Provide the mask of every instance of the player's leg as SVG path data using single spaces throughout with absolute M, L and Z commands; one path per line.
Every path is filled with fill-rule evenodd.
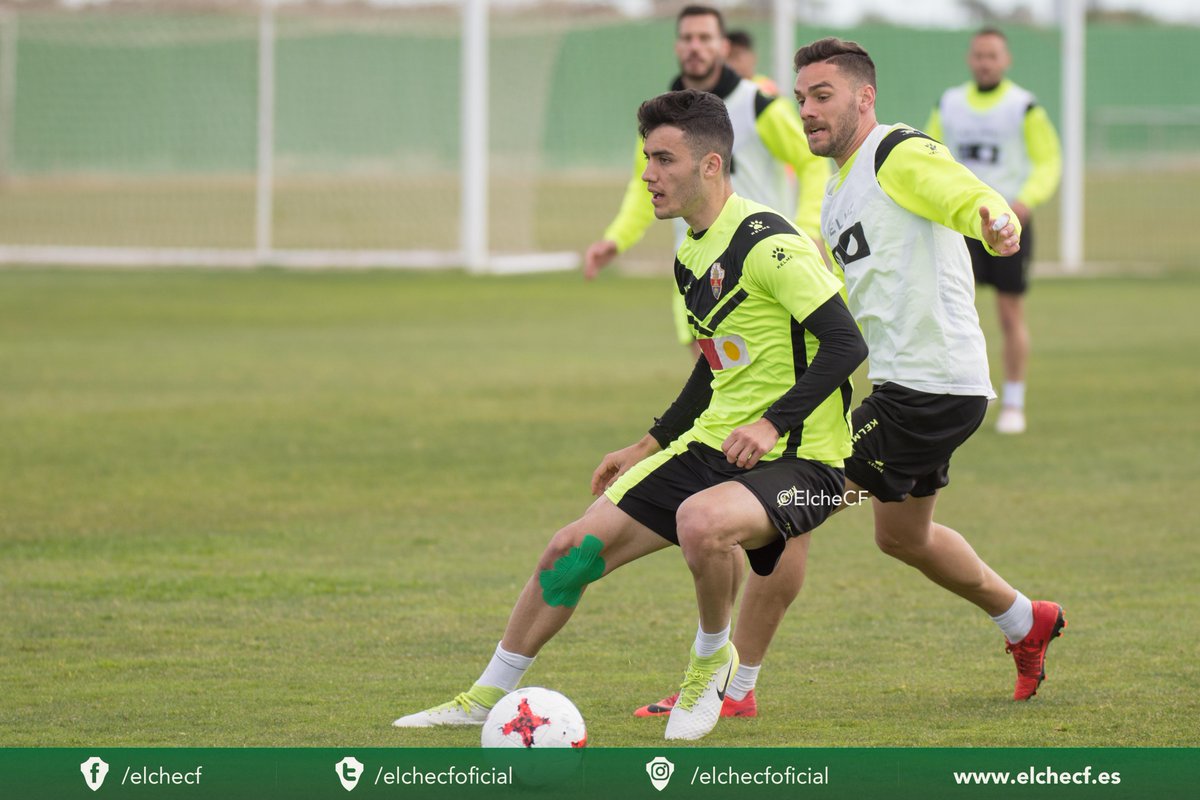
M 870 493 L 873 507 L 876 543 L 882 551 L 918 569 L 934 582 L 974 603 L 988 613 L 1001 630 L 1017 663 L 1018 675 L 1014 699 L 1026 699 L 1034 693 L 1042 677 L 1046 646 L 1064 624 L 1059 605 L 1044 601 L 1032 602 L 992 570 L 957 531 L 933 521 L 937 493 L 949 484 L 949 464 L 954 451 L 979 427 L 987 407 L 984 398 L 925 394 L 886 383 L 877 389 L 853 412 L 854 454 L 845 462 L 847 495 L 858 496 L 864 490 Z
M 738 651 L 728 637 L 736 587 L 734 567 L 745 552 L 756 574 L 766 577 L 777 571 L 789 538 L 805 538 L 833 512 L 835 499 L 844 489 L 843 471 L 814 461 L 781 459 L 763 464 L 687 499 L 680 507 L 676 517 L 679 542 L 695 582 L 700 622 L 687 673 L 667 727 L 667 739 L 698 739 L 709 732 L 721 714 L 726 687 L 738 667 Z M 789 565 L 792 580 L 802 579 L 807 545 L 793 551 Z M 767 638 L 758 644 L 761 654 L 787 606 L 783 602 L 776 619 L 758 632 Z
M 738 586 L 739 567 L 743 551 L 758 549 L 780 538 L 780 533 L 775 528 L 758 499 L 745 485 L 730 481 L 696 494 L 681 505 L 677 514 L 677 527 L 680 546 L 695 581 L 701 628 L 712 634 L 729 628 L 733 603 Z
M 1025 432 L 1025 378 L 1030 349 L 1030 336 L 1025 316 L 1024 297 L 1028 289 L 1028 269 L 1033 241 L 1032 224 L 1026 224 L 1022 231 L 1020 252 L 1007 258 L 993 257 L 992 281 L 996 288 L 998 318 L 1003 337 L 1003 361 L 1005 378 L 1001 398 L 1001 409 L 996 426 L 1000 434 L 1019 434 Z
M 732 639 L 741 661 L 728 690 L 721 716 L 757 716 L 757 705 L 754 690 L 767 650 L 787 611 L 802 589 L 805 577 L 810 535 L 790 538 L 775 569 L 768 577 L 752 573 L 746 582 Z
M 927 497 L 909 497 L 902 502 L 887 503 L 873 500 L 876 545 L 885 553 L 919 570 L 934 582 L 977 605 L 991 616 L 998 616 L 1013 605 L 1017 592 L 987 565 L 959 533 L 932 520 L 937 498 L 935 494 Z
M 1013 698 L 1022 701 L 1033 696 L 1045 676 L 1045 656 L 1049 643 L 1060 634 L 1066 623 L 1061 606 L 1049 601 L 1031 601 L 1013 588 L 977 555 L 973 548 L 957 531 L 933 521 L 934 497 L 911 497 L 900 503 L 874 502 L 876 544 L 886 553 L 918 569 L 935 583 L 974 603 L 988 614 L 1005 635 L 1007 652 L 1012 653 L 1018 671 Z
M 482 724 L 489 709 L 505 694 L 515 688 L 539 651 L 568 621 L 587 586 L 625 563 L 669 546 L 670 542 L 635 520 L 604 497 L 599 497 L 583 516 L 555 533 L 539 559 L 533 575 L 525 586 L 511 614 L 503 637 L 486 668 L 473 686 L 446 703 L 398 719 L 392 724 L 397 727 L 424 727 Z
M 731 681 L 721 709 L 721 717 L 757 717 L 757 702 L 754 689 L 767 650 L 788 608 L 798 595 L 803 585 L 810 537 L 802 536 L 789 539 L 774 571 L 766 577 L 752 572 L 745 583 L 736 623 L 733 628 L 732 642 L 739 655 L 739 666 Z M 661 700 L 641 707 L 634 712 L 639 717 L 663 716 L 669 713 L 678 698 L 678 693 L 672 693 Z
M 1030 337 L 1025 317 L 1023 294 L 997 291 L 998 317 L 1003 336 L 1003 360 L 1005 377 L 1001 401 L 1001 414 L 997 421 L 997 432 L 1013 434 L 1023 433 L 1026 427 L 1024 411 L 1025 401 L 1025 378 L 1030 349 Z
M 665 735 L 667 739 L 698 739 L 710 732 L 718 720 L 728 685 L 738 668 L 738 654 L 730 639 L 732 607 L 737 590 L 743 548 L 757 549 L 781 538 L 758 499 L 747 487 L 730 480 L 692 496 L 680 506 L 676 521 L 680 546 L 694 578 L 700 622 L 678 699 L 671 711 Z
M 567 623 L 587 585 L 626 563 L 669 546 L 670 542 L 642 525 L 602 496 L 595 501 L 582 518 L 562 528 L 552 537 L 511 613 L 501 644 L 508 651 L 533 656 Z

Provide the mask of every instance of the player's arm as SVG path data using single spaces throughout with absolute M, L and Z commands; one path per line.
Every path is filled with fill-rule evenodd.
M 752 468 L 764 454 L 772 450 L 781 436 L 797 427 L 823 402 L 843 385 L 867 356 L 867 346 L 841 295 L 841 285 L 825 267 L 817 251 L 809 247 L 781 244 L 788 237 L 774 237 L 765 245 L 772 249 L 781 245 L 788 257 L 777 266 L 756 263 L 749 272 L 747 283 L 774 298 L 819 342 L 817 351 L 798 381 L 766 410 L 760 420 L 733 430 L 722 446 L 730 463 Z
M 1049 200 L 1058 187 L 1062 170 L 1061 148 L 1057 134 L 1044 108 L 1033 103 L 1027 111 L 1024 120 L 1023 131 L 1026 147 L 1031 164 L 1031 172 L 1018 194 L 1013 206 L 1020 213 L 1019 205 L 1024 206 L 1027 212 Z
M 1007 255 L 1017 251 L 1002 245 L 1013 239 L 1019 239 L 1020 225 L 1015 214 L 1003 197 L 953 158 L 946 147 L 923 133 L 909 128 L 896 128 L 883 139 L 876 151 L 875 170 L 880 186 L 896 203 L 911 212 L 963 234 L 982 241 L 991 253 Z M 992 222 L 1006 215 L 1010 219 L 1001 230 L 992 230 Z M 986 209 L 986 220 L 980 222 Z
M 651 197 L 642 178 L 647 163 L 643 140 L 638 136 L 632 176 L 628 182 L 618 213 L 602 235 L 601 239 L 590 245 L 585 255 L 584 272 L 586 278 L 591 279 L 618 254 L 624 252 L 639 241 L 655 218 Z
M 656 418 L 648 433 L 639 441 L 623 449 L 606 455 L 592 477 L 592 494 L 598 495 L 607 488 L 628 469 L 646 457 L 664 448 L 692 427 L 696 419 L 708 406 L 711 400 L 713 373 L 707 361 L 702 356 L 697 362 L 691 375 L 677 398 L 661 417 Z
M 800 118 L 793 104 L 781 98 L 773 98 L 760 93 L 756 99 L 756 129 L 762 141 L 774 158 L 793 167 L 799 187 L 795 224 L 815 241 L 820 241 L 820 213 L 822 198 L 830 173 L 829 160 L 813 155 L 809 149 Z

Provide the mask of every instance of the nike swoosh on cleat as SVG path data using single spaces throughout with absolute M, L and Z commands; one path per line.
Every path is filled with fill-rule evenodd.
M 718 689 L 717 692 L 718 697 L 722 702 L 724 701 L 726 692 L 732 676 L 732 662 L 731 662 L 722 688 Z

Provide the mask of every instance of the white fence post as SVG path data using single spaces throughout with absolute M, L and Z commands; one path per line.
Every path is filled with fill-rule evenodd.
M 1062 54 L 1062 73 L 1063 171 L 1060 198 L 1061 217 L 1060 258 L 1064 271 L 1079 272 L 1084 260 L 1084 242 L 1085 74 L 1086 0 L 1061 0 Z
M 793 68 L 794 56 L 796 48 L 795 35 L 796 18 L 795 11 L 795 0 L 773 0 L 773 63 L 772 76 L 778 88 L 779 94 L 786 99 L 792 98 L 795 79 Z
M 273 0 L 262 0 L 260 11 L 258 53 L 257 160 L 255 228 L 255 250 L 258 263 L 269 261 L 272 246 L 274 152 L 275 40 L 275 21 Z
M 489 113 L 488 102 L 489 73 L 488 68 L 488 38 L 489 16 L 487 0 L 463 0 L 462 18 L 461 151 L 460 163 L 462 195 L 461 199 L 460 238 L 463 259 L 470 272 L 482 272 L 488 267 L 488 142 Z

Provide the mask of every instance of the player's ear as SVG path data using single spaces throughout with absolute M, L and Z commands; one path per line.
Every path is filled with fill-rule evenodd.
M 860 106 L 864 111 L 875 107 L 876 89 L 872 84 L 864 83 L 859 90 L 859 100 Z
M 717 152 L 710 152 L 705 156 L 703 164 L 703 173 L 706 178 L 713 178 L 721 175 L 723 168 L 723 159 Z

